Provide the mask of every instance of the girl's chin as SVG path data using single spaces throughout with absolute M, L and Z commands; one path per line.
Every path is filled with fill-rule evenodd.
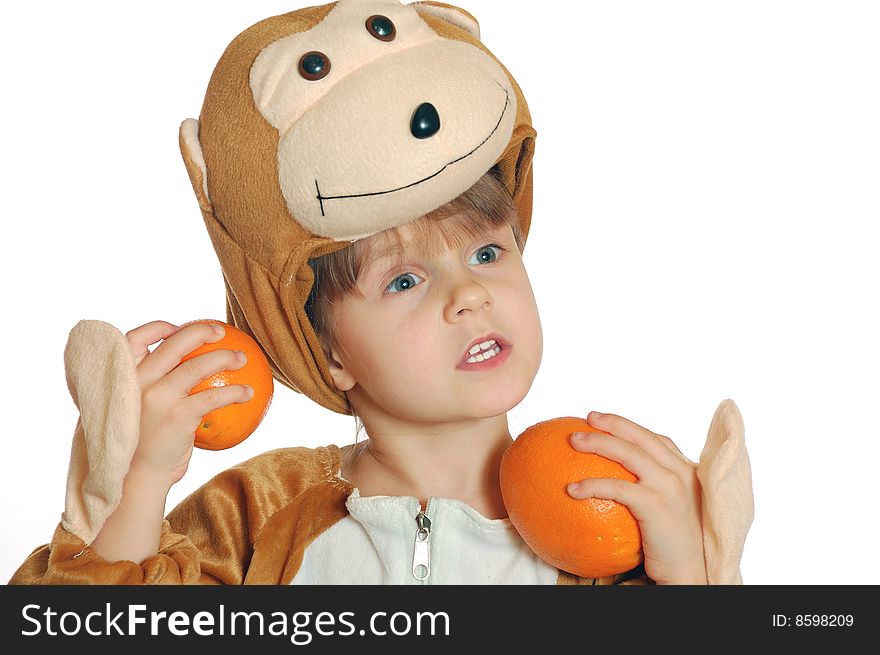
M 509 388 L 494 391 L 490 394 L 484 397 L 471 399 L 468 405 L 480 418 L 488 418 L 502 415 L 510 411 L 522 402 L 525 398 L 531 385 L 524 385 L 524 388 Z
M 509 393 L 488 397 L 451 400 L 447 403 L 435 404 L 429 407 L 423 405 L 407 408 L 400 408 L 395 414 L 417 423 L 451 423 L 467 421 L 492 419 L 506 414 L 524 399 L 526 393 Z
M 399 418 L 416 422 L 451 422 L 463 420 L 486 419 L 503 415 L 521 403 L 525 398 L 531 388 L 534 376 L 524 376 L 520 379 L 507 379 L 502 384 L 482 385 L 478 388 L 458 389 L 451 393 L 446 389 L 425 390 L 421 393 L 404 393 L 382 399 L 362 398 L 356 393 L 349 393 L 349 399 L 356 414 L 363 417 L 375 413 L 392 415 Z M 429 402 L 415 402 L 419 398 L 425 398 Z

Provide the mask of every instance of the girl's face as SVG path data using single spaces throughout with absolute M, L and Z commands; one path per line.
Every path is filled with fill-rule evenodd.
M 384 253 L 380 247 L 365 265 L 356 283 L 363 297 L 348 292 L 330 310 L 333 340 L 331 371 L 337 387 L 346 392 L 356 412 L 365 417 L 370 407 L 400 419 L 421 422 L 440 422 L 493 417 L 507 412 L 524 398 L 536 375 L 542 355 L 542 331 L 532 288 L 510 226 L 488 227 L 484 233 L 457 246 L 424 246 L 415 239 L 415 232 L 405 226 L 399 230 L 403 247 L 389 240 Z

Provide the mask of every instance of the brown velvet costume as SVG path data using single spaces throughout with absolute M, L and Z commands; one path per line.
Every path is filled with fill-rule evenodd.
M 188 119 L 180 126 L 180 150 L 221 267 L 227 292 L 227 320 L 253 335 L 269 358 L 275 379 L 336 412 L 351 413 L 346 399 L 333 385 L 327 362 L 304 310 L 314 280 L 308 259 L 343 248 L 355 240 L 416 219 L 464 192 L 491 167 L 512 196 L 525 236 L 531 223 L 533 130 L 526 100 L 513 77 L 480 41 L 477 20 L 459 8 L 436 2 L 399 3 L 395 0 L 342 0 L 265 19 L 238 35 L 223 54 L 210 81 L 199 121 Z M 353 487 L 337 476 L 344 450 L 336 446 L 280 449 L 255 457 L 217 475 L 167 514 L 158 554 L 141 562 L 106 562 L 88 546 L 117 505 L 138 437 L 140 396 L 134 364 L 120 330 L 99 321 L 82 321 L 72 330 L 65 353 L 68 385 L 81 414 L 74 437 L 64 515 L 50 543 L 35 550 L 14 574 L 10 584 L 131 584 L 152 583 L 289 584 L 312 540 L 347 515 L 345 502 Z M 717 409 L 697 471 L 703 490 L 704 545 L 709 583 L 740 583 L 739 562 L 752 514 L 751 478 L 738 409 L 727 399 Z M 414 108 L 429 99 L 447 130 L 413 139 L 409 132 Z M 558 583 L 639 584 L 649 582 L 641 568 L 597 581 L 559 572 Z M 320 52 L 327 76 L 313 81 L 297 73 L 304 53 Z M 395 23 L 395 39 L 371 32 L 370 17 L 378 15 Z
M 333 445 L 327 447 L 279 449 L 262 454 L 221 473 L 178 505 L 168 516 L 164 526 L 159 552 L 139 565 L 128 561 L 107 563 L 79 539 L 59 525 L 51 544 L 35 550 L 11 579 L 12 584 L 289 584 L 302 562 L 304 551 L 314 538 L 346 515 L 345 501 L 352 488 L 349 483 L 336 477 L 342 454 L 341 449 Z M 647 580 L 642 569 L 638 568 L 626 574 L 597 579 L 582 579 L 560 571 L 559 582 L 566 584 L 644 584 Z

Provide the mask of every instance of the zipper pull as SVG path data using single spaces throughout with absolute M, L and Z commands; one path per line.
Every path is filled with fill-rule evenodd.
M 415 538 L 412 569 L 412 573 L 415 578 L 422 581 L 428 578 L 430 574 L 430 538 L 431 522 L 423 510 L 416 515 L 416 520 L 418 527 Z

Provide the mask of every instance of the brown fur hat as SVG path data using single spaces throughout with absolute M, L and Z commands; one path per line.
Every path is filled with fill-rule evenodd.
M 254 336 L 269 357 L 276 380 L 339 413 L 351 413 L 345 395 L 334 387 L 325 356 L 304 309 L 314 281 L 309 259 L 346 247 L 353 241 L 411 221 L 454 199 L 494 166 L 512 196 L 527 235 L 531 216 L 532 158 L 535 134 L 525 99 L 516 81 L 480 41 L 478 23 L 470 14 L 454 6 L 435 2 L 402 3 L 395 0 L 342 0 L 260 20 L 234 38 L 218 62 L 209 82 L 199 120 L 185 119 L 180 128 L 180 148 L 225 280 L 228 321 Z

